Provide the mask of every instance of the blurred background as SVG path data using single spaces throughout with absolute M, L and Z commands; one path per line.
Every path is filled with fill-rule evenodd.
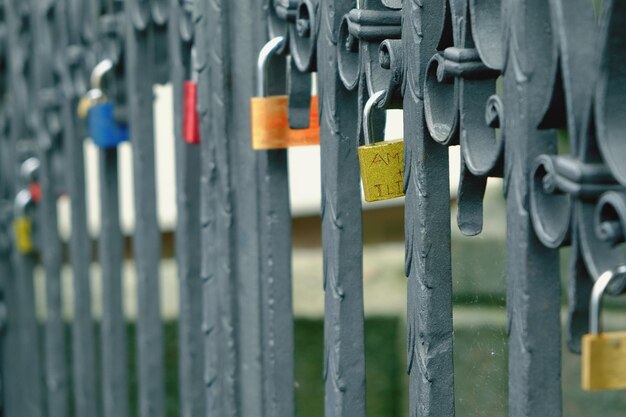
M 480 236 L 472 238 L 463 237 L 456 228 L 454 202 L 460 162 L 456 148 L 450 150 L 452 210 L 455 343 L 456 397 L 458 417 L 503 417 L 507 415 L 507 367 L 505 290 L 506 286 L 505 214 L 501 181 L 491 181 L 485 200 L 485 229 Z M 404 209 L 402 199 L 388 202 L 364 205 L 364 290 L 365 294 L 368 415 L 374 417 L 405 416 L 407 408 L 405 333 L 406 281 L 404 274 Z M 320 161 L 318 148 L 290 149 L 290 173 L 293 220 L 293 258 L 294 308 L 296 316 L 296 368 L 298 417 L 318 417 L 323 415 L 323 305 L 320 203 Z M 167 374 L 168 416 L 177 416 L 178 400 L 177 342 L 178 290 L 173 231 L 176 223 L 174 149 L 172 118 L 172 91 L 170 86 L 155 87 L 159 210 L 163 247 L 161 304 L 165 322 Z M 626 397 L 623 392 L 585 393 L 580 390 L 580 357 L 569 353 L 564 346 L 563 363 L 564 417 L 623 417 L 626 413 Z M 131 240 L 134 226 L 133 188 L 130 145 L 120 147 L 122 223 L 126 237 L 125 288 L 124 306 L 128 320 L 129 347 L 133 401 L 136 401 L 134 320 L 136 315 L 136 292 Z M 96 148 L 86 140 L 90 225 L 92 236 L 97 237 L 100 226 L 97 221 L 99 217 Z M 607 328 L 626 329 L 626 314 L 623 303 L 609 302 L 605 316 Z M 402 111 L 389 111 L 386 138 L 402 138 Z M 66 266 L 63 274 L 65 315 L 72 317 L 71 270 Z M 100 316 L 100 271 L 95 263 L 92 269 L 94 314 Z M 70 231 L 68 203 L 60 199 L 60 232 L 66 241 Z M 45 283 L 42 272 L 38 270 L 37 281 L 38 315 L 45 317 Z M 568 252 L 562 252 L 563 270 L 567 269 Z

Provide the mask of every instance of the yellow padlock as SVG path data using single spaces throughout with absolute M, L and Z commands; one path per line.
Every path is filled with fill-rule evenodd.
M 32 237 L 32 230 L 33 228 L 32 221 L 29 217 L 25 216 L 19 216 L 14 221 L 14 228 L 16 247 L 19 252 L 24 255 L 31 254 L 34 250 L 34 245 Z
M 386 93 L 385 91 L 379 91 L 371 97 L 365 105 L 363 118 L 365 137 L 365 145 L 358 148 L 361 176 L 365 200 L 369 202 L 387 200 L 404 196 L 403 178 L 404 168 L 403 155 L 404 157 L 403 139 L 372 143 L 373 129 L 371 114 L 374 107 L 382 100 Z
M 598 390 L 607 390 L 626 389 L 626 332 L 617 332 L 603 333 L 600 324 L 600 313 L 603 295 L 613 279 L 618 277 L 623 278 L 626 274 L 626 265 L 612 271 L 608 271 L 601 275 L 594 285 L 591 298 L 590 313 L 590 334 L 583 336 L 582 353 L 582 386 L 585 391 Z
M 283 48 L 285 40 L 280 36 L 269 41 L 260 52 L 257 67 L 258 86 L 257 97 L 251 98 L 252 148 L 256 150 L 286 149 L 291 147 L 320 145 L 320 133 L 318 111 L 318 101 L 316 96 L 311 97 L 311 108 L 309 128 L 303 129 L 290 129 L 288 115 L 289 100 L 288 96 L 266 96 L 266 77 L 267 65 L 271 57 Z

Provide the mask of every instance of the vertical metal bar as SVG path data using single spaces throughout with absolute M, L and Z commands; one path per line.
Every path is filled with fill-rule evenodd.
M 47 309 L 46 332 L 46 380 L 48 392 L 48 398 L 49 416 L 54 417 L 68 416 L 68 375 L 66 359 L 65 324 L 62 313 L 61 265 L 62 260 L 61 243 L 59 239 L 56 200 L 56 189 L 53 178 L 52 159 L 50 153 L 43 148 L 40 153 L 41 167 L 41 183 L 42 197 L 40 205 L 39 221 L 41 228 L 41 243 L 42 261 L 46 279 L 46 301 Z
M 264 416 L 294 417 L 295 413 L 294 368 L 294 333 L 291 266 L 291 218 L 289 184 L 288 154 L 286 150 L 257 151 L 258 175 L 237 171 L 242 175 L 254 175 L 258 180 L 258 202 L 255 206 L 259 223 L 260 287 L 251 286 L 261 294 L 262 340 L 262 404 Z M 282 55 L 270 60 L 266 73 L 267 94 L 271 96 L 285 94 L 286 84 L 286 57 Z M 251 45 L 253 49 L 236 55 L 256 57 L 267 37 L 264 24 L 251 33 L 257 41 L 255 46 L 253 42 L 241 43 Z M 250 149 L 250 126 L 246 123 L 247 131 L 240 147 L 246 150 Z M 247 74 L 247 79 L 257 83 L 261 82 L 252 74 Z M 261 11 L 257 9 L 255 19 L 261 22 Z M 242 334 L 242 349 L 246 349 L 246 343 Z M 245 65 L 246 69 L 251 70 L 256 65 Z M 242 283 L 242 288 L 249 287 L 250 283 Z M 247 316 L 244 320 L 242 312 L 242 321 L 250 321 Z M 248 383 L 250 379 L 241 377 Z M 244 404 L 253 407 L 254 403 Z M 242 391 L 246 396 L 246 387 Z M 235 68 L 243 66 L 235 64 Z M 249 97 L 253 92 L 247 92 Z
M 0 274 L 2 281 L 2 300 L 5 316 L 1 334 L 2 340 L 1 354 L 2 400 L 2 405 L 7 416 L 19 415 L 21 411 L 20 394 L 20 369 L 19 365 L 20 359 L 18 340 L 17 314 L 18 310 L 18 304 L 16 287 L 17 275 L 12 256 L 13 250 L 10 246 L 2 249 L 0 261 Z M 11 220 L 10 211 L 2 214 L 4 218 L 1 227 L 2 238 L 7 246 L 11 244 Z M 2 138 L 1 151 L 4 156 L 4 151 L 10 143 L 6 138 Z M 3 184 L 9 192 L 10 187 L 8 183 Z M 2 205 L 10 206 L 10 202 L 6 201 Z M 3 183 L 8 177 L 3 175 Z
M 120 224 L 119 201 L 118 153 L 117 148 L 99 150 L 99 178 L 101 225 L 99 244 L 99 256 L 101 268 L 102 284 L 102 322 L 101 326 L 102 360 L 102 380 L 104 417 L 127 417 L 129 412 L 128 393 L 127 348 L 126 328 L 122 302 L 123 298 L 122 287 L 123 240 Z
M 0 26 L 3 32 L 0 36 L 0 42 L 4 46 L 0 61 L 2 68 L 0 75 L 0 98 L 5 105 L 0 110 L 0 309 L 2 310 L 0 322 L 0 396 L 0 405 L 8 416 L 17 414 L 18 382 L 16 378 L 19 374 L 15 365 L 19 358 L 16 340 L 15 314 L 17 309 L 15 286 L 15 269 L 12 260 L 12 198 L 14 194 L 15 180 L 15 168 L 14 147 L 11 139 L 10 126 L 12 115 L 9 104 L 16 105 L 10 96 L 12 79 L 9 41 L 11 37 L 9 33 L 11 26 L 7 19 L 6 5 L 0 1 L 0 11 L 1 15 Z
M 320 32 L 318 38 L 318 74 L 320 94 L 322 196 L 322 223 L 325 301 L 325 318 L 324 331 L 325 347 L 324 368 L 325 390 L 325 416 L 365 416 L 365 402 L 364 316 L 362 278 L 362 222 L 359 166 L 357 153 L 358 139 L 358 120 L 357 93 L 345 91 L 337 72 L 337 35 L 342 16 L 357 6 L 354 0 L 323 0 L 320 4 Z
M 264 416 L 295 416 L 294 381 L 294 329 L 292 305 L 291 262 L 291 230 L 289 196 L 289 183 L 286 151 L 265 151 L 259 156 L 260 185 L 259 189 L 260 201 L 259 205 L 261 230 L 261 294 L 263 313 L 263 342 L 262 347 L 264 376 L 263 381 L 263 392 Z
M 545 37 L 538 45 L 539 37 L 529 36 L 532 31 L 547 34 L 545 27 L 536 15 L 540 1 L 528 0 L 521 2 L 514 0 L 506 0 L 503 4 L 505 27 L 510 35 L 504 75 L 504 97 L 505 119 L 503 134 L 506 138 L 505 161 L 506 167 L 505 182 L 507 217 L 507 302 L 509 330 L 509 417 L 551 416 L 559 417 L 562 411 L 561 380 L 560 274 L 558 252 L 544 247 L 538 240 L 533 230 L 528 210 L 529 170 L 538 155 L 555 153 L 555 132 L 538 131 L 536 116 L 538 101 L 542 95 L 537 89 L 542 76 L 541 72 L 549 71 L 548 65 L 540 60 L 544 54 L 534 54 L 540 48 L 545 48 Z M 524 44 L 519 44 L 519 35 L 524 36 Z
M 22 412 L 29 416 L 42 416 L 41 370 L 39 350 L 40 342 L 34 295 L 34 270 L 36 262 L 33 255 L 24 255 L 16 253 L 14 258 L 16 267 L 16 291 L 17 319 L 15 323 L 17 335 L 16 346 L 22 361 L 18 360 L 19 366 L 18 372 L 22 375 L 22 382 L 21 391 L 23 406 Z
M 170 58 L 174 100 L 174 123 L 177 181 L 177 214 L 176 247 L 180 292 L 179 335 L 179 358 L 180 398 L 181 416 L 187 417 L 205 416 L 204 388 L 202 383 L 203 367 L 198 365 L 203 363 L 202 306 L 202 282 L 200 272 L 201 249 L 200 206 L 200 150 L 198 146 L 185 143 L 183 139 L 183 84 L 191 72 L 191 42 L 182 39 L 180 24 L 186 12 L 181 6 L 179 0 L 171 0 L 170 35 Z
M 230 113 L 232 102 L 232 71 L 230 51 L 231 43 L 230 30 L 231 26 L 231 2 L 226 0 L 208 0 L 206 23 L 208 27 L 209 44 L 208 64 L 211 68 L 209 84 L 210 133 L 207 137 L 207 141 L 214 142 L 212 160 L 203 162 L 214 165 L 216 199 L 214 208 L 216 221 L 214 238 L 217 242 L 215 273 L 215 289 L 219 300 L 217 322 L 217 361 L 221 394 L 218 400 L 221 404 L 219 416 L 239 416 L 240 394 L 240 382 L 237 368 L 239 355 L 239 347 L 237 331 L 237 305 L 236 292 L 237 280 L 236 249 L 236 224 L 234 190 L 234 158 L 238 144 L 231 140 L 232 118 Z
M 219 299 L 216 286 L 217 245 L 215 240 L 216 220 L 215 165 L 213 161 L 215 149 L 215 143 L 211 140 L 211 117 L 209 105 L 210 97 L 210 77 L 211 69 L 208 64 L 209 58 L 208 2 L 200 1 L 194 1 L 193 17 L 194 25 L 194 44 L 196 52 L 196 65 L 194 69 L 198 74 L 198 109 L 200 121 L 201 151 L 201 241 L 202 245 L 201 264 L 201 275 L 203 284 L 202 299 L 202 328 L 204 335 L 204 374 L 206 415 L 221 415 L 220 389 L 217 348 L 218 340 L 218 305 Z
M 404 96 L 405 164 L 405 196 L 406 272 L 408 279 L 407 335 L 408 341 L 409 404 L 411 417 L 454 416 L 454 388 L 451 261 L 449 172 L 447 148 L 436 143 L 430 136 L 425 122 L 422 81 L 428 60 L 435 53 L 439 34 L 436 30 L 428 30 L 430 21 L 437 24 L 443 10 L 443 1 L 421 2 L 414 0 L 404 5 L 403 41 L 405 46 L 407 69 Z
M 17 322 L 15 318 L 17 310 L 17 301 L 14 297 L 16 293 L 14 288 L 15 284 L 14 279 L 16 275 L 11 260 L 11 254 L 10 249 L 2 252 L 4 261 L 0 263 L 0 274 L 3 278 L 2 288 L 3 292 L 3 305 L 6 315 L 2 330 L 1 363 L 2 391 L 2 404 L 5 415 L 10 416 L 19 415 L 20 411 L 19 396 L 20 396 L 18 375 L 20 374 L 18 364 L 19 360 L 17 338 Z M 3 232 L 3 238 L 10 242 L 10 232 L 7 227 Z
M 54 48 L 52 33 L 48 16 L 53 16 L 55 5 L 31 0 L 30 5 L 31 9 L 34 46 L 33 69 L 33 87 L 36 103 L 36 116 L 35 125 L 40 165 L 41 199 L 39 213 L 39 221 L 41 236 L 41 257 L 46 279 L 46 298 L 47 310 L 46 333 L 46 381 L 48 393 L 48 412 L 50 417 L 64 417 L 68 415 L 68 375 L 66 359 L 65 324 L 62 313 L 62 299 L 61 276 L 62 257 L 61 242 L 58 233 L 57 200 L 58 186 L 53 163 L 59 144 L 47 130 L 44 106 L 45 95 L 50 95 L 54 87 L 51 69 Z
M 133 15 L 143 2 L 131 2 L 126 5 L 127 26 L 126 33 L 126 67 L 128 102 L 130 113 L 130 133 L 133 149 L 133 160 L 135 215 L 134 252 L 138 290 L 138 316 L 137 323 L 138 345 L 137 356 L 139 368 L 139 400 L 141 417 L 163 417 L 164 409 L 163 332 L 160 307 L 160 270 L 161 240 L 157 216 L 157 210 L 154 129 L 153 84 L 156 76 L 155 72 L 153 23 L 149 22 L 143 31 L 133 25 Z
M 251 149 L 250 99 L 260 81 L 255 78 L 257 57 L 267 38 L 266 16 L 261 2 L 244 1 L 231 4 L 232 21 L 238 23 L 231 28 L 233 82 L 231 118 L 235 121 L 230 137 L 239 145 L 235 148 L 238 246 L 238 253 L 248 253 L 252 256 L 238 256 L 240 349 L 241 397 L 240 415 L 293 416 L 295 411 L 294 398 L 294 352 L 291 275 L 291 217 L 289 203 L 289 189 L 286 150 L 256 152 Z M 276 59 L 277 64 L 270 69 L 269 93 L 285 93 L 285 56 Z
M 35 263 L 34 256 L 23 255 L 14 250 L 11 259 L 14 275 L 9 276 L 10 281 L 7 288 L 8 303 L 10 323 L 14 327 L 8 329 L 12 344 L 12 360 L 10 380 L 15 386 L 11 388 L 16 396 L 10 401 L 16 413 L 27 415 L 39 416 L 42 412 L 41 372 L 39 352 L 39 332 L 35 313 L 33 272 Z M 4 2 L 8 31 L 10 93 L 12 101 L 10 108 L 10 119 L 11 127 L 9 144 L 5 148 L 11 168 L 7 170 L 9 181 L 11 182 L 9 198 L 12 208 L 14 195 L 18 190 L 19 159 L 17 149 L 18 142 L 29 136 L 28 127 L 27 108 L 33 104 L 29 88 L 32 74 L 28 63 L 34 53 L 32 49 L 33 33 L 27 28 L 28 22 L 32 22 L 33 16 L 24 13 L 19 7 L 22 2 L 7 0 Z M 32 54 L 25 54 L 24 50 L 30 50 Z
M 70 258 L 73 274 L 73 301 L 72 346 L 74 403 L 76 415 L 98 417 L 95 367 L 95 346 L 91 299 L 90 267 L 91 263 L 91 241 L 87 227 L 87 216 L 83 138 L 78 137 L 77 126 L 78 121 L 76 109 L 78 104 L 77 93 L 74 88 L 60 89 L 64 94 L 61 105 L 65 159 L 67 170 L 65 181 L 70 199 L 71 211 Z M 80 38 L 70 39 L 68 15 L 68 5 L 66 1 L 57 1 L 55 14 L 56 24 L 55 30 L 58 35 L 58 48 L 61 53 L 66 53 L 72 42 L 80 43 Z M 58 70 L 64 85 L 73 86 L 66 58 Z

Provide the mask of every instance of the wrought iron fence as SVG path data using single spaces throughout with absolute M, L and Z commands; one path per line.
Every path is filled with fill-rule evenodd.
M 291 223 L 286 149 L 252 150 L 250 100 L 262 85 L 267 96 L 287 95 L 288 123 L 293 130 L 310 128 L 312 73 L 317 73 L 321 157 L 325 311 L 325 415 L 362 417 L 365 413 L 364 313 L 362 279 L 361 183 L 358 150 L 370 136 L 381 137 L 385 116 L 364 114 L 364 108 L 404 109 L 404 166 L 400 177 L 406 197 L 407 355 L 410 416 L 454 416 L 453 324 L 448 146 L 461 146 L 462 161 L 458 200 L 458 227 L 468 236 L 481 234 L 483 201 L 488 177 L 503 177 L 507 216 L 507 295 L 509 347 L 509 413 L 511 417 L 561 416 L 561 370 L 559 248 L 571 246 L 567 343 L 577 353 L 588 330 L 590 294 L 596 277 L 625 263 L 622 245 L 626 235 L 626 149 L 622 139 L 626 109 L 626 3 L 604 0 L 600 7 L 587 0 L 88 0 L 5 0 L 2 6 L 0 180 L 0 263 L 2 310 L 2 408 L 6 416 L 129 416 L 126 330 L 122 308 L 123 238 L 120 227 L 118 144 L 131 138 L 136 222 L 133 249 L 138 283 L 137 350 L 140 416 L 164 417 L 163 329 L 159 301 L 160 235 L 157 212 L 153 85 L 171 82 L 174 88 L 177 204 L 176 251 L 180 283 L 179 356 L 181 416 L 294 416 L 294 352 L 291 283 Z M 88 232 L 83 138 L 90 136 L 99 147 L 100 231 L 97 257 L 103 272 L 101 346 L 96 348 L 90 289 L 91 239 Z M 71 203 L 70 261 L 73 273 L 72 356 L 68 362 L 61 296 L 62 241 L 58 231 L 57 199 L 64 194 Z M 33 275 L 37 263 L 45 270 L 46 306 L 45 328 L 39 329 L 35 309 Z M 258 54 L 269 39 L 277 41 L 259 71 Z M 626 291 L 622 274 L 608 289 L 614 296 Z M 41 369 L 39 343 L 45 345 Z

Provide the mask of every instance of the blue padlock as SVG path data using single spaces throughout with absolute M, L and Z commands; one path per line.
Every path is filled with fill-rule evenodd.
M 110 102 L 106 101 L 101 103 L 95 104 L 88 110 L 88 127 L 89 135 L 97 146 L 101 148 L 112 148 L 116 147 L 120 144 L 129 140 L 129 130 L 127 125 L 119 123 L 115 118 L 114 111 L 114 105 Z

